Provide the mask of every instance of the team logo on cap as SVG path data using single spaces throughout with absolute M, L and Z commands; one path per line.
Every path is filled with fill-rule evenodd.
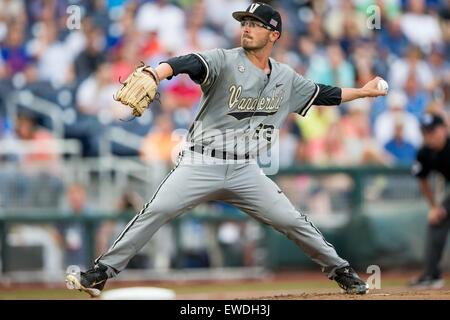
M 261 5 L 257 3 L 253 3 L 249 8 L 249 12 L 251 13 L 255 13 L 253 12 Z

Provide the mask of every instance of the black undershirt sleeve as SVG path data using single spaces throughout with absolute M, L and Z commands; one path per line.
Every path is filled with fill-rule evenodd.
M 173 76 L 183 73 L 188 74 L 191 79 L 198 84 L 202 83 L 205 78 L 206 74 L 206 67 L 197 55 L 193 54 L 189 54 L 182 56 L 174 57 L 159 63 L 168 63 L 172 67 L 173 71 Z M 172 77 L 172 76 L 167 78 L 169 81 Z
M 341 104 L 342 98 L 342 89 L 338 87 L 331 86 L 322 84 L 317 84 L 319 87 L 319 92 L 312 104 L 315 105 L 324 105 L 322 106 L 331 105 L 337 105 Z

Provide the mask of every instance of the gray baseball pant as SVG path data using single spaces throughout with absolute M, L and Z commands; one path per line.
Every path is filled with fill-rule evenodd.
M 184 151 L 177 164 L 161 183 L 150 200 L 136 216 L 132 219 L 107 252 L 99 257 L 96 261 L 111 267 L 118 273 L 124 269 L 130 260 L 151 238 L 160 227 L 203 202 L 213 200 L 222 201 L 233 205 L 257 220 L 271 226 L 295 242 L 310 258 L 321 266 L 323 271 L 330 275 L 335 269 L 348 265 L 347 261 L 339 257 L 332 245 L 326 241 L 320 232 L 306 216 L 297 211 L 285 195 L 272 180 L 263 174 L 257 163 L 228 163 L 206 165 L 193 163 L 186 155 L 189 151 Z
M 443 254 L 449 230 L 450 230 L 450 191 L 446 196 L 442 204 L 446 211 L 448 215 L 441 222 L 436 225 L 428 225 L 427 235 L 425 249 L 425 269 L 424 274 L 431 277 L 435 278 L 439 278 L 442 276 L 441 272 L 440 264 Z

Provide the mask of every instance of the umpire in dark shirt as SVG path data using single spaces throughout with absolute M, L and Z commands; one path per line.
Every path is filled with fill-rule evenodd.
M 418 179 L 421 191 L 430 206 L 428 217 L 429 227 L 428 225 L 425 253 L 425 269 L 423 274 L 416 280 L 411 283 L 412 287 L 423 288 L 441 288 L 444 284 L 439 266 L 443 252 L 448 232 L 450 228 L 450 138 L 445 122 L 441 117 L 431 114 L 425 114 L 421 120 L 421 127 L 424 139 L 424 144 L 417 154 L 417 160 L 413 167 L 413 173 Z M 429 174 L 434 171 L 442 174 L 446 182 L 446 194 L 443 201 L 439 202 L 433 192 L 428 180 Z

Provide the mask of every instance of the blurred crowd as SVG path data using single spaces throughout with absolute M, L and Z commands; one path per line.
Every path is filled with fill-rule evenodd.
M 82 158 L 93 158 L 105 155 L 104 140 L 111 135 L 111 129 L 120 129 L 123 139 L 111 139 L 107 152 L 119 156 L 138 156 L 146 163 L 162 163 L 170 166 L 184 130 L 188 128 L 197 113 L 201 89 L 184 74 L 160 84 L 160 97 L 142 117 L 131 120 L 130 110 L 112 99 L 120 84 L 141 61 L 153 67 L 169 57 L 216 48 L 233 48 L 240 44 L 240 25 L 230 16 L 233 11 L 246 9 L 250 0 L 0 0 L 0 164 L 14 162 L 21 167 L 20 175 L 0 168 L 0 195 L 16 192 L 27 197 L 19 200 L 37 206 L 53 202 L 49 197 L 64 194 L 60 179 L 63 155 L 55 142 L 60 139 L 73 139 L 80 142 Z M 315 106 L 305 118 L 292 114 L 280 131 L 280 167 L 308 164 L 315 165 L 411 165 L 422 140 L 418 121 L 425 111 L 436 113 L 450 121 L 450 0 L 281 0 L 268 2 L 279 10 L 283 17 L 283 35 L 274 48 L 273 58 L 291 66 L 301 74 L 319 83 L 343 87 L 360 87 L 377 75 L 389 81 L 390 89 L 387 97 L 358 100 L 335 107 Z M 84 233 L 80 224 L 59 225 L 57 238 L 68 253 L 68 263 L 79 263 L 86 252 L 81 239 Z M 67 202 L 73 213 L 90 214 L 85 186 L 75 184 L 66 189 Z M 109 240 L 120 228 L 114 225 L 106 225 L 100 230 L 99 251 L 104 250 Z M 224 246 L 240 234 L 224 230 L 222 242 Z M 122 205 L 136 211 L 139 207 L 124 196 Z M 13 198 L 0 196 L 0 206 Z M 196 224 L 188 224 L 186 228 L 195 228 Z
M 246 0 L 96 0 L 92 1 L 70 0 L 0 0 L 0 140 L 37 141 L 48 145 L 37 158 L 53 158 L 50 141 L 55 135 L 55 124 L 34 100 L 18 99 L 18 108 L 9 108 L 12 97 L 24 92 L 60 107 L 59 118 L 64 127 L 64 136 L 56 138 L 76 139 L 81 142 L 83 157 L 95 157 L 101 155 L 100 141 L 110 128 L 117 127 L 141 139 L 138 146 L 114 140 L 109 151 L 118 156 L 141 156 L 144 161 L 171 161 L 172 150 L 179 142 L 175 129 L 187 129 L 196 114 L 201 93 L 200 88 L 185 75 L 161 83 L 160 98 L 143 117 L 130 121 L 130 111 L 112 99 L 113 94 L 131 71 L 142 61 L 153 66 L 168 57 L 220 47 L 231 48 L 239 45 L 240 26 L 231 16 L 232 11 L 245 9 L 250 2 Z M 318 1 L 296 0 L 271 1 L 284 17 L 284 32 L 275 47 L 274 58 L 290 65 L 306 77 L 320 83 L 344 87 L 359 87 L 378 74 L 390 83 L 390 94 L 385 98 L 359 100 L 336 107 L 316 107 L 304 118 L 293 115 L 282 129 L 280 135 L 281 167 L 299 164 L 329 165 L 394 164 L 411 164 L 421 143 L 421 136 L 417 120 L 426 110 L 447 116 L 450 112 L 450 67 L 448 58 L 450 50 L 450 1 L 438 0 L 324 0 Z M 22 130 L 24 120 L 30 125 L 29 133 Z M 2 160 L 9 157 L 1 153 Z

